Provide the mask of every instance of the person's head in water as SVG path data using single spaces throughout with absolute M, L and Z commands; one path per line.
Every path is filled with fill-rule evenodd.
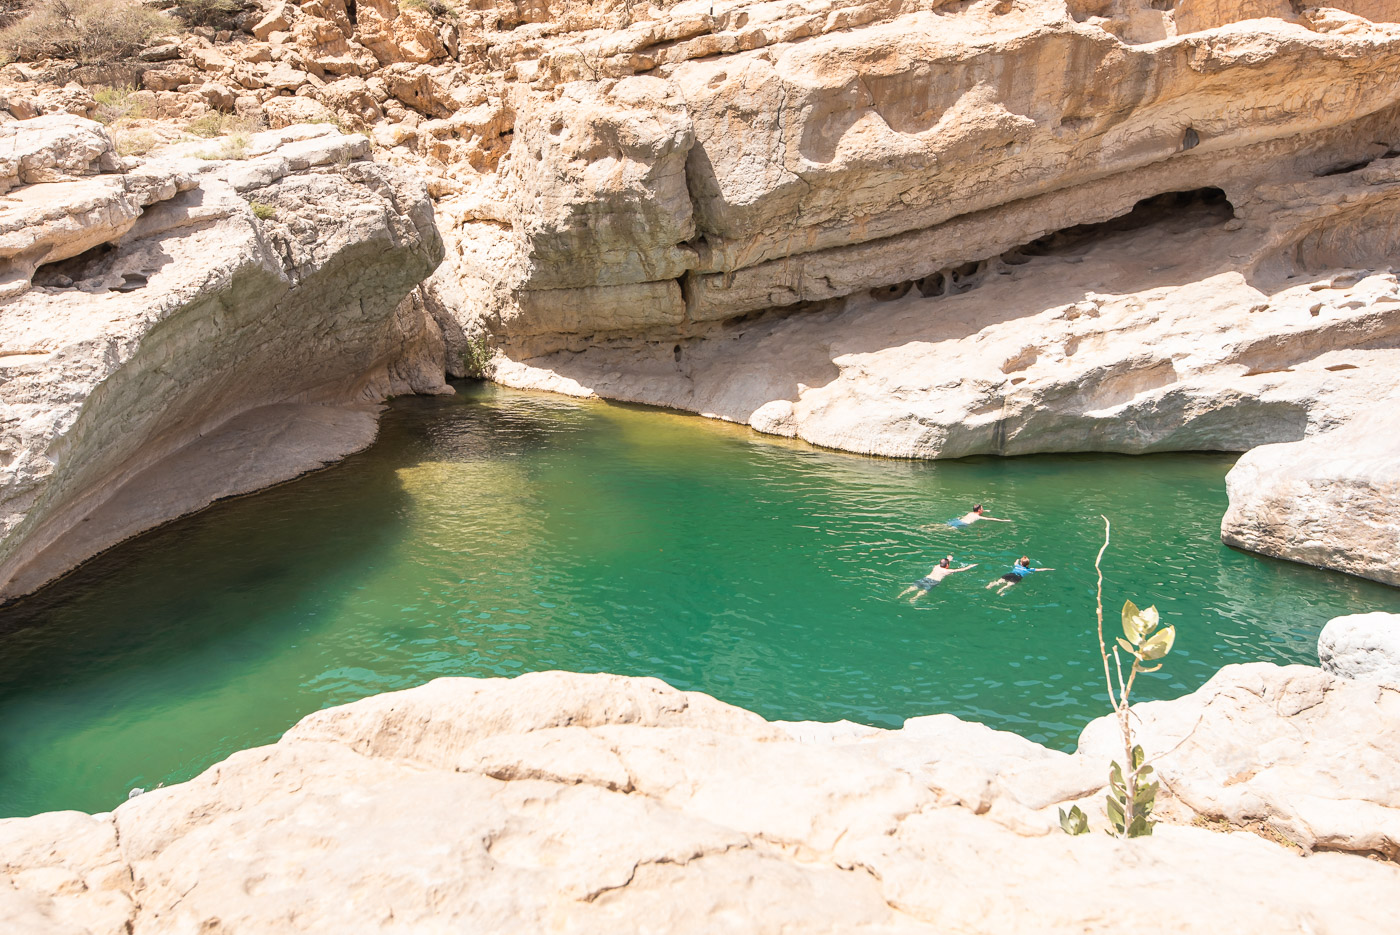
M 973 507 L 973 512 L 979 514 L 983 512 L 983 505 L 979 503 Z
M 941 568 L 948 568 L 953 557 L 950 555 L 941 560 L 939 564 Z
M 1019 560 L 1019 564 L 1025 567 L 1030 567 L 1030 559 L 1026 556 L 1022 556 Z

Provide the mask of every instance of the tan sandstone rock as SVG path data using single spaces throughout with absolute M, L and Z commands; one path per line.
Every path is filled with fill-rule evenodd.
M 14 935 L 52 931 L 124 932 L 253 931 L 510 932 L 561 929 L 577 932 L 1084 932 L 1121 913 L 1121 890 L 1151 879 L 1150 923 L 1154 932 L 1384 931 L 1396 924 L 1400 875 L 1395 866 L 1326 852 L 1305 859 L 1255 836 L 1160 825 L 1154 837 L 1121 843 L 1098 834 L 1073 838 L 1048 829 L 1054 820 L 1010 801 L 1013 794 L 1041 800 L 1083 791 L 1076 782 L 1044 783 L 1076 758 L 948 717 L 917 719 L 900 731 L 766 723 L 755 715 L 650 679 L 539 672 L 511 680 L 447 679 L 310 715 L 273 746 L 238 753 L 188 783 L 146 793 L 99 817 L 62 813 L 0 821 L 0 912 Z M 976 793 L 977 775 L 990 777 L 990 791 Z

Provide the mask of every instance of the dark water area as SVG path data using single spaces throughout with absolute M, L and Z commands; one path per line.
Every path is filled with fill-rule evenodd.
M 1229 455 L 1049 456 L 925 463 L 864 458 L 758 436 L 747 429 L 661 411 L 464 385 L 456 398 L 398 399 L 386 414 L 378 443 L 334 468 L 249 497 L 227 501 L 115 549 L 29 599 L 0 610 L 0 816 L 59 809 L 108 810 L 131 788 L 185 780 L 236 750 L 273 741 L 301 716 L 324 707 L 446 676 L 510 676 L 545 669 L 648 675 L 781 719 L 853 720 L 895 728 L 907 717 L 945 711 L 1069 750 L 1084 724 L 1107 710 L 1093 631 L 1094 561 L 1106 513 L 1115 524 L 1104 589 L 1111 619 L 1125 598 L 1156 606 L 1178 629 L 1177 647 L 1161 672 L 1140 678 L 1137 698 L 1173 698 L 1198 687 L 1223 664 L 1258 660 L 1315 663 L 1316 633 L 1335 614 L 1400 609 L 1397 590 L 1224 548 L 1218 535 Z M 896 595 L 947 552 L 980 567 L 948 579 L 914 605 Z M 1000 598 L 983 588 L 1023 553 L 1054 571 L 1032 576 Z M 942 524 L 979 501 L 1012 523 L 983 522 L 961 532 Z

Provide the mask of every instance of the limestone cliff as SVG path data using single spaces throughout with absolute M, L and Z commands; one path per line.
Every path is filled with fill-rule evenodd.
M 26 592 L 117 541 L 221 497 L 263 487 L 343 456 L 373 440 L 378 402 L 390 393 L 444 391 L 441 335 L 410 293 L 442 257 L 441 242 L 422 183 L 400 170 L 364 162 L 368 141 L 316 126 L 254 135 L 244 161 L 171 157 L 122 170 L 100 125 L 65 115 L 7 124 L 0 131 L 20 159 L 11 180 L 21 182 L 0 207 L 0 251 L 5 273 L 0 321 L 0 598 Z
M 1012 2 L 725 3 L 443 6 L 318 2 L 273 4 L 245 21 L 246 32 L 187 38 L 144 68 L 139 102 L 152 114 L 193 116 L 211 107 L 271 121 L 330 117 L 373 136 L 378 158 L 427 172 L 450 256 L 426 290 L 455 354 L 479 357 L 481 339 L 496 352 L 487 372 L 505 383 L 675 406 L 848 450 L 917 457 L 1065 450 L 1245 449 L 1326 429 L 1350 417 L 1362 401 L 1395 390 L 1393 351 L 1399 303 L 1390 271 L 1400 152 L 1400 17 L 1388 4 L 1356 0 L 1307 9 L 1285 2 Z

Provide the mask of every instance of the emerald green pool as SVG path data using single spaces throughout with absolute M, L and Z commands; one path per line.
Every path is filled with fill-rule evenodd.
M 456 398 L 396 400 L 374 447 L 332 469 L 169 525 L 104 555 L 40 594 L 0 611 L 0 816 L 67 808 L 110 810 L 134 787 L 185 780 L 237 749 L 271 741 L 311 710 L 449 675 L 510 675 L 551 668 L 654 676 L 781 719 L 840 719 L 897 727 L 907 716 L 947 711 L 1068 749 L 1085 723 L 1105 710 L 1093 629 L 1093 564 L 1104 512 L 1115 524 L 1107 560 L 1106 603 L 1156 604 L 1180 635 L 1163 672 L 1139 680 L 1141 697 L 1172 697 L 1194 689 L 1226 662 L 1314 662 L 1317 631 L 1334 614 L 1400 608 L 1397 590 L 1225 549 L 1217 535 L 1230 456 L 1047 456 L 920 463 L 862 458 L 765 438 L 742 428 L 664 412 L 464 385 Z M 895 595 L 948 551 L 981 567 L 951 578 L 914 606 Z M 982 587 L 1024 552 L 1056 571 L 1033 576 L 998 599 Z M 941 524 L 978 501 L 1013 521 L 956 531 Z

